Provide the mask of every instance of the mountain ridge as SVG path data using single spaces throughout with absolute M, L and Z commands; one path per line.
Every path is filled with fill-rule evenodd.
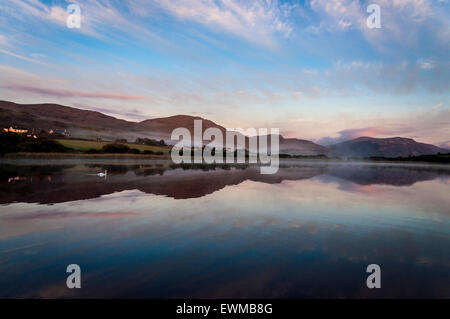
M 113 141 L 119 138 L 124 138 L 131 141 L 144 137 L 164 140 L 170 144 L 175 144 L 171 139 L 171 132 L 178 127 L 186 127 L 193 135 L 194 127 L 194 120 L 202 120 L 202 132 L 209 128 L 218 128 L 225 136 L 226 128 L 210 120 L 197 116 L 178 114 L 172 116 L 148 119 L 138 122 L 128 121 L 110 116 L 97 111 L 84 110 L 73 107 L 52 103 L 30 104 L 21 104 L 0 100 L 0 123 L 4 128 L 14 125 L 32 129 L 38 132 L 42 130 L 47 131 L 51 129 L 67 129 L 73 137 L 93 139 L 100 138 Z M 343 157 L 369 157 L 373 156 L 390 157 L 402 157 L 443 153 L 450 151 L 431 144 L 421 143 L 409 138 L 400 137 L 378 138 L 364 136 L 328 146 L 323 146 L 308 140 L 296 138 L 286 138 L 280 135 L 280 153 L 292 155 L 327 155 Z M 245 143 L 247 148 L 252 137 L 245 136 Z
M 358 157 L 402 157 L 426 155 L 431 155 L 439 153 L 444 153 L 449 151 L 434 145 L 418 142 L 413 139 L 401 137 L 379 138 L 364 136 L 332 145 L 330 145 L 331 154 L 335 156 Z

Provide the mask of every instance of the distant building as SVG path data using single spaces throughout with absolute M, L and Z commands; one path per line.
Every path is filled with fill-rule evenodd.
M 68 131 L 65 129 L 54 129 L 56 130 L 51 129 L 49 132 L 49 134 L 57 134 L 65 136 L 69 136 L 70 135 Z
M 5 128 L 3 129 L 5 133 L 6 132 L 15 133 L 19 133 L 23 134 L 24 133 L 28 133 L 28 129 L 26 129 L 15 127 L 10 126 L 9 128 Z

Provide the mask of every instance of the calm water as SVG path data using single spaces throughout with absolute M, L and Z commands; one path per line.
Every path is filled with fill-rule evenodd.
M 450 298 L 450 168 L 350 165 L 306 165 L 282 168 L 277 175 L 260 175 L 258 168 L 235 169 L 186 169 L 152 165 L 115 166 L 107 165 L 0 166 L 0 297 L 24 297 L 43 298 L 66 297 L 143 297 L 166 298 L 183 297 L 224 298 L 271 297 L 281 298 L 352 297 L 427 297 Z M 366 286 L 366 266 L 373 263 L 380 264 L 382 273 L 382 289 L 369 290 Z M 66 287 L 66 266 L 77 263 L 82 269 L 82 288 L 70 290 Z M 93 175 L 108 168 L 107 179 Z

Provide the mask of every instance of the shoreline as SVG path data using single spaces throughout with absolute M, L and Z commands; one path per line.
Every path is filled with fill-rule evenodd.
M 181 167 L 203 167 L 220 166 L 224 165 L 240 167 L 245 166 L 252 167 L 267 166 L 267 164 L 261 165 L 261 163 L 215 163 L 211 164 L 201 163 L 196 163 L 174 164 L 168 154 L 163 155 L 123 154 L 92 154 L 70 153 L 10 153 L 0 158 L 0 164 L 13 165 L 56 165 L 79 164 L 92 164 L 127 165 L 149 164 L 166 165 L 178 165 Z M 350 159 L 352 160 L 332 158 L 327 159 L 319 158 L 279 158 L 280 169 L 284 166 L 307 165 L 319 166 L 330 165 L 355 166 L 377 166 L 384 167 L 388 166 L 409 167 L 428 167 L 450 169 L 450 163 L 410 161 L 388 160 Z

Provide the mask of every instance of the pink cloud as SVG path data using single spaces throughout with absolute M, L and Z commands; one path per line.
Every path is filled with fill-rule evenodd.
M 14 90 L 33 93 L 57 97 L 79 97 L 90 98 L 105 99 L 128 100 L 138 100 L 146 98 L 141 96 L 136 96 L 120 94 L 116 93 L 100 92 L 92 92 L 60 89 L 46 88 L 22 85 L 11 85 L 4 88 L 6 88 Z
M 369 137 L 376 137 L 382 135 L 389 135 L 396 134 L 396 130 L 390 130 L 386 128 L 378 126 L 371 126 L 373 127 L 368 127 L 342 130 L 337 133 L 339 135 L 336 137 L 331 137 L 329 136 L 320 138 L 317 143 L 324 145 L 329 145 L 353 139 L 364 136 Z
M 295 131 L 289 130 L 283 130 L 279 133 L 285 138 L 297 138 L 297 133 Z
M 23 215 L 19 216 L 14 216 L 3 218 L 3 220 L 14 221 L 32 220 L 55 219 L 78 218 L 112 218 L 135 217 L 140 216 L 140 213 L 130 212 L 96 212 L 92 213 L 78 212 L 42 212 L 36 213 Z
M 353 139 L 361 136 L 365 136 L 372 137 L 382 134 L 386 134 L 387 130 L 384 128 L 374 126 L 376 127 L 369 127 L 352 129 L 342 130 L 337 133 L 341 136 L 349 139 Z
M 440 147 L 443 148 L 450 150 L 450 140 L 449 140 L 439 143 L 438 147 L 439 145 Z

